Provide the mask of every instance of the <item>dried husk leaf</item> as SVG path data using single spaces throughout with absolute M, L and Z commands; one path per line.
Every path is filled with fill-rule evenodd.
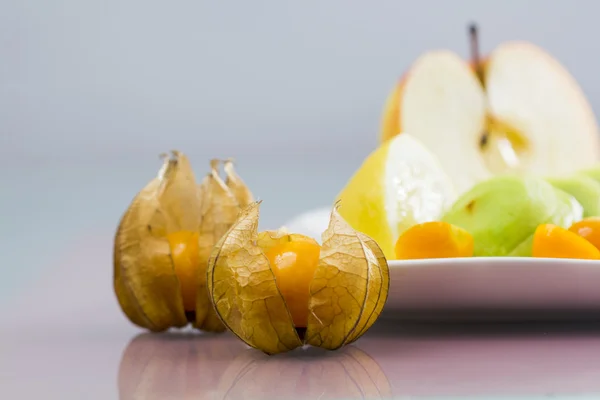
M 383 290 L 384 274 L 380 262 L 372 247 L 381 255 L 381 251 L 375 243 L 366 236 L 357 232 L 346 223 L 337 212 L 338 202 L 332 211 L 329 226 L 322 236 L 322 245 L 320 259 L 310 289 L 309 311 L 306 336 L 306 343 L 331 350 L 335 350 L 359 337 L 370 327 L 376 318 L 375 313 L 387 299 L 387 290 Z M 383 268 L 387 270 L 387 262 Z
M 114 244 L 113 263 L 113 285 L 117 299 L 123 311 L 131 322 L 138 326 L 150 329 L 154 326 L 153 322 L 143 313 L 132 293 L 126 285 L 122 277 L 121 270 L 121 260 L 122 256 L 119 241 L 115 240 Z M 120 238 L 121 236 L 123 222 L 121 222 L 116 234 L 116 238 Z M 121 220 L 125 220 L 130 215 L 127 211 Z M 157 184 L 157 180 L 151 183 Z M 134 200 L 134 203 L 137 199 L 137 196 Z
M 144 327 L 153 331 L 162 331 L 172 327 L 181 327 L 187 324 L 184 309 L 180 283 L 175 273 L 166 234 L 183 230 L 197 230 L 199 213 L 195 208 L 198 203 L 193 174 L 186 157 L 180 153 L 173 151 L 173 158 L 164 160 L 164 165 L 157 178 L 150 182 L 135 198 L 121 220 L 115 239 L 114 256 L 114 287 L 119 302 L 124 312 L 134 324 Z
M 151 222 L 154 226 L 154 233 L 158 235 L 184 231 L 196 232 L 200 223 L 200 197 L 196 188 L 196 180 L 191 166 L 186 156 L 177 151 L 173 151 L 170 159 L 165 158 L 165 162 L 158 176 L 159 184 L 156 194 L 159 206 Z
M 353 335 L 347 340 L 346 344 L 352 343 L 364 334 L 374 323 L 379 317 L 386 303 L 389 292 L 390 279 L 389 274 L 389 266 L 381 248 L 374 240 L 361 232 L 357 232 L 359 237 L 371 250 L 377 259 L 376 265 L 369 263 L 369 284 L 367 288 L 367 297 L 364 310 L 358 325 Z
M 361 313 L 358 321 L 344 342 L 344 346 L 356 340 L 361 335 L 374 311 L 380 294 L 382 279 L 381 273 L 378 267 L 377 260 L 373 253 L 373 257 L 366 256 L 367 264 L 367 275 L 366 296 L 363 303 Z
M 198 288 L 196 306 L 195 326 L 200 329 L 210 331 L 224 331 L 225 327 L 220 321 L 212 306 L 207 289 L 207 277 L 206 270 L 211 253 L 215 245 L 234 223 L 240 212 L 239 203 L 231 191 L 220 177 L 218 172 L 219 160 L 211 160 L 211 173 L 206 176 L 201 183 L 198 190 L 201 198 L 201 220 L 199 232 L 200 268 L 198 276 Z
M 204 331 L 209 332 L 214 332 L 218 333 L 223 332 L 227 329 L 217 314 L 214 309 L 211 303 L 209 303 L 208 311 L 206 316 L 201 326 L 198 328 Z M 208 299 L 208 294 L 206 296 Z
M 253 195 L 247 186 L 235 171 L 233 160 L 230 159 L 225 161 L 224 166 L 224 170 L 226 174 L 226 178 L 225 182 L 227 186 L 233 194 L 237 200 L 239 205 L 242 209 L 244 208 L 254 201 Z
M 241 213 L 240 217 L 227 233 L 217 243 L 208 264 L 208 288 L 214 307 L 227 328 L 250 346 L 269 354 L 281 353 L 293 349 L 302 345 L 284 300 L 276 284 L 274 275 L 270 267 L 268 259 L 257 245 L 258 234 L 259 202 L 253 202 Z

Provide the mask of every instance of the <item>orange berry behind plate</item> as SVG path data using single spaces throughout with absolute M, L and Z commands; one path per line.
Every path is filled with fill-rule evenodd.
M 471 257 L 473 254 L 474 243 L 473 238 L 466 230 L 445 222 L 428 222 L 415 225 L 403 232 L 396 243 L 395 249 L 397 259 L 416 259 L 439 258 Z
M 589 217 L 584 219 L 573 224 L 569 229 L 569 231 L 573 232 L 582 237 L 592 244 L 597 248 L 600 249 L 600 217 Z
M 533 240 L 532 253 L 532 257 L 551 258 L 593 259 L 600 259 L 600 251 L 595 246 L 579 235 L 571 231 L 552 224 L 541 224 L 535 231 Z

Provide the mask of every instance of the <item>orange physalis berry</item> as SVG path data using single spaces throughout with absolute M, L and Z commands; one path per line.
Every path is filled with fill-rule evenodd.
M 600 217 L 589 217 L 584 219 L 573 224 L 569 229 L 570 231 L 575 233 L 584 238 L 591 243 L 597 248 L 600 249 Z
M 553 258 L 593 259 L 600 259 L 600 251 L 592 244 L 582 237 L 573 232 L 558 226 L 551 224 L 541 224 L 536 230 L 534 234 L 532 249 L 532 257 Z
M 277 286 L 286 303 L 291 315 L 296 328 L 305 328 L 307 325 L 308 313 L 308 304 L 310 295 L 309 288 L 319 261 L 321 246 L 313 241 L 305 240 L 307 241 L 293 241 L 274 246 L 266 254 L 275 277 Z
M 185 311 L 195 311 L 196 305 L 198 272 L 200 263 L 199 236 L 198 232 L 183 231 L 179 231 L 167 235 L 167 239 L 169 243 L 174 270 L 175 274 L 180 282 L 184 308 Z
M 473 255 L 474 243 L 473 238 L 470 233 L 461 228 L 445 222 L 427 222 L 421 224 L 415 225 L 404 232 L 399 238 L 395 247 L 397 259 L 414 259 L 437 258 L 470 257 Z

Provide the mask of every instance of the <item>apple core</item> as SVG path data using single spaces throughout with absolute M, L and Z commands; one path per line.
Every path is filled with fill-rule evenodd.
M 479 139 L 479 146 L 484 160 L 489 170 L 495 175 L 521 171 L 526 169 L 527 154 L 529 150 L 529 144 L 527 139 L 517 129 L 505 122 L 495 118 L 488 114 L 486 117 L 486 122 L 485 127 Z
M 524 169 L 524 165 L 523 161 L 526 161 L 529 144 L 525 136 L 520 131 L 510 124 L 492 115 L 488 109 L 484 128 L 481 133 L 479 139 L 479 148 L 482 153 L 482 156 L 489 170 L 494 174 L 501 174 L 508 173 Z M 478 27 L 474 24 L 469 25 L 469 32 L 471 55 L 471 65 L 482 86 L 483 90 L 486 91 L 486 61 L 480 59 L 478 32 Z

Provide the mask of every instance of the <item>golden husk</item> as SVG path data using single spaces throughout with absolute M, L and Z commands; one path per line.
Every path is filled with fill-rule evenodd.
M 184 311 L 181 286 L 175 271 L 167 234 L 183 231 L 198 232 L 199 249 L 198 286 L 194 326 L 203 330 L 220 332 L 226 329 L 212 308 L 206 288 L 206 268 L 212 247 L 235 221 L 241 209 L 239 201 L 246 202 L 252 194 L 236 174 L 230 161 L 227 162 L 227 178 L 235 189 L 235 194 L 218 175 L 219 161 L 211 160 L 211 171 L 198 186 L 187 156 L 174 150 L 171 158 L 166 157 L 159 173 L 134 199 L 122 218 L 117 231 L 114 246 L 114 289 L 120 305 L 127 317 L 136 325 L 155 331 L 162 331 L 172 327 L 182 327 L 189 323 Z
M 301 235 L 278 231 L 257 232 L 260 202 L 251 203 L 232 227 L 216 245 L 208 264 L 208 291 L 218 314 L 230 330 L 249 345 L 270 354 L 284 352 L 302 345 L 285 302 L 276 284 L 275 278 L 265 252 L 272 247 L 285 241 L 302 240 L 314 240 Z M 387 299 L 389 287 L 389 272 L 387 262 L 379 246 L 369 237 L 352 229 L 338 214 L 336 205 L 332 211 L 329 227 L 324 233 L 319 263 L 310 287 L 309 315 L 304 343 L 332 350 L 354 341 L 367 331 L 379 316 Z
M 216 245 L 208 264 L 208 291 L 211 296 L 216 311 L 227 327 L 241 339 L 249 345 L 270 354 L 278 353 L 290 350 L 302 344 L 296 332 L 289 312 L 278 288 L 267 258 L 263 252 L 255 243 L 258 237 L 259 201 L 245 209 L 238 220 Z
M 310 287 L 309 311 L 306 338 L 306 344 L 333 350 L 358 339 L 377 319 L 387 299 L 389 288 L 389 272 L 387 263 L 381 250 L 374 240 L 350 227 L 338 213 L 336 204 L 332 212 L 329 226 L 323 234 L 320 260 Z

